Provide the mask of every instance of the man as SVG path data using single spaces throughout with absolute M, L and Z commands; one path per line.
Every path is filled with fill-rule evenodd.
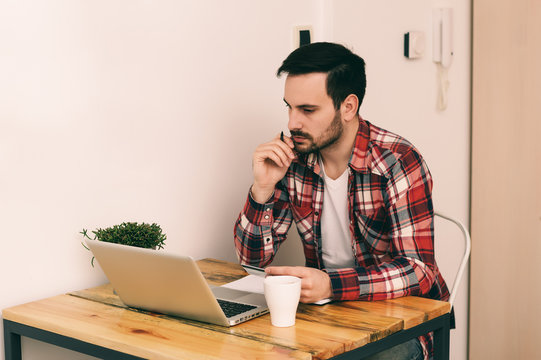
M 235 225 L 235 245 L 241 263 L 263 266 L 270 264 L 294 220 L 303 244 L 307 267 L 266 267 L 266 273 L 272 275 L 292 275 L 302 278 L 301 302 L 309 303 L 328 298 L 335 300 L 378 300 L 413 295 L 446 300 L 450 294 L 435 262 L 433 246 L 433 210 L 431 197 L 432 181 L 428 168 L 418 151 L 406 140 L 362 119 L 358 112 L 365 93 L 366 83 L 364 60 L 341 45 L 329 43 L 315 43 L 295 50 L 284 61 L 276 75 L 286 74 L 284 100 L 289 112 L 288 126 L 291 136 L 279 136 L 257 147 L 253 155 L 253 183 L 246 203 Z M 393 350 L 402 359 L 429 358 L 432 354 L 432 336 L 428 334 L 381 354 L 382 358 L 388 358 Z

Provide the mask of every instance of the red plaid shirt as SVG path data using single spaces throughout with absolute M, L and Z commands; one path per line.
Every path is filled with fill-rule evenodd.
M 428 168 L 418 151 L 405 139 L 360 119 L 360 124 L 348 169 L 350 231 L 354 240 L 352 247 L 357 264 L 355 268 L 335 269 L 324 269 L 330 275 L 334 300 L 380 300 L 412 295 L 447 301 L 449 292 L 435 262 L 433 243 L 433 209 L 431 197 L 432 181 Z M 306 155 L 301 155 L 292 163 L 285 176 L 276 186 L 274 194 L 266 204 L 259 204 L 249 197 L 234 227 L 236 249 L 241 263 L 263 266 L 270 264 L 294 220 L 303 244 L 306 266 L 323 269 L 321 235 L 321 214 L 323 207 L 323 182 L 317 152 Z M 426 357 L 432 354 L 432 337 L 428 335 L 420 338 Z

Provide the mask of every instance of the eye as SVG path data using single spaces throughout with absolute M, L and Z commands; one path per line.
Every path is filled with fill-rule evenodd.
M 314 109 L 304 108 L 303 111 L 304 113 L 309 114 L 313 113 L 315 111 Z

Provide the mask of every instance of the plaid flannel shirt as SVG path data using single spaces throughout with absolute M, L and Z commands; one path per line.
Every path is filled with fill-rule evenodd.
M 292 162 L 285 176 L 276 186 L 273 196 L 264 204 L 256 203 L 249 194 L 245 205 L 235 225 L 234 236 L 236 249 L 241 263 L 263 266 L 270 264 L 294 220 L 302 242 L 307 266 L 325 270 L 331 279 L 334 300 L 380 300 L 412 295 L 447 301 L 449 292 L 435 262 L 433 243 L 433 209 L 431 197 L 432 181 L 428 168 L 418 151 L 405 139 L 361 119 L 348 169 L 349 176 L 348 183 L 349 194 L 348 205 L 350 225 L 353 241 L 352 247 L 357 267 L 342 269 L 324 269 L 322 257 L 321 230 L 321 214 L 323 207 L 323 184 L 317 153 L 301 155 Z M 419 338 L 423 347 L 426 358 L 432 357 L 432 333 Z

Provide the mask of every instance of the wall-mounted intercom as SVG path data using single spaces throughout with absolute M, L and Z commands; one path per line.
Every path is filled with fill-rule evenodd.
M 448 68 L 451 64 L 453 55 L 452 32 L 452 8 L 438 8 L 433 10 L 433 61 L 441 64 L 444 68 Z
M 452 62 L 453 54 L 453 26 L 452 8 L 434 8 L 433 13 L 433 61 L 438 65 L 438 75 L 439 89 L 437 105 L 439 110 L 445 110 L 447 106 L 447 91 L 449 86 L 449 82 L 447 78 L 447 72 Z

